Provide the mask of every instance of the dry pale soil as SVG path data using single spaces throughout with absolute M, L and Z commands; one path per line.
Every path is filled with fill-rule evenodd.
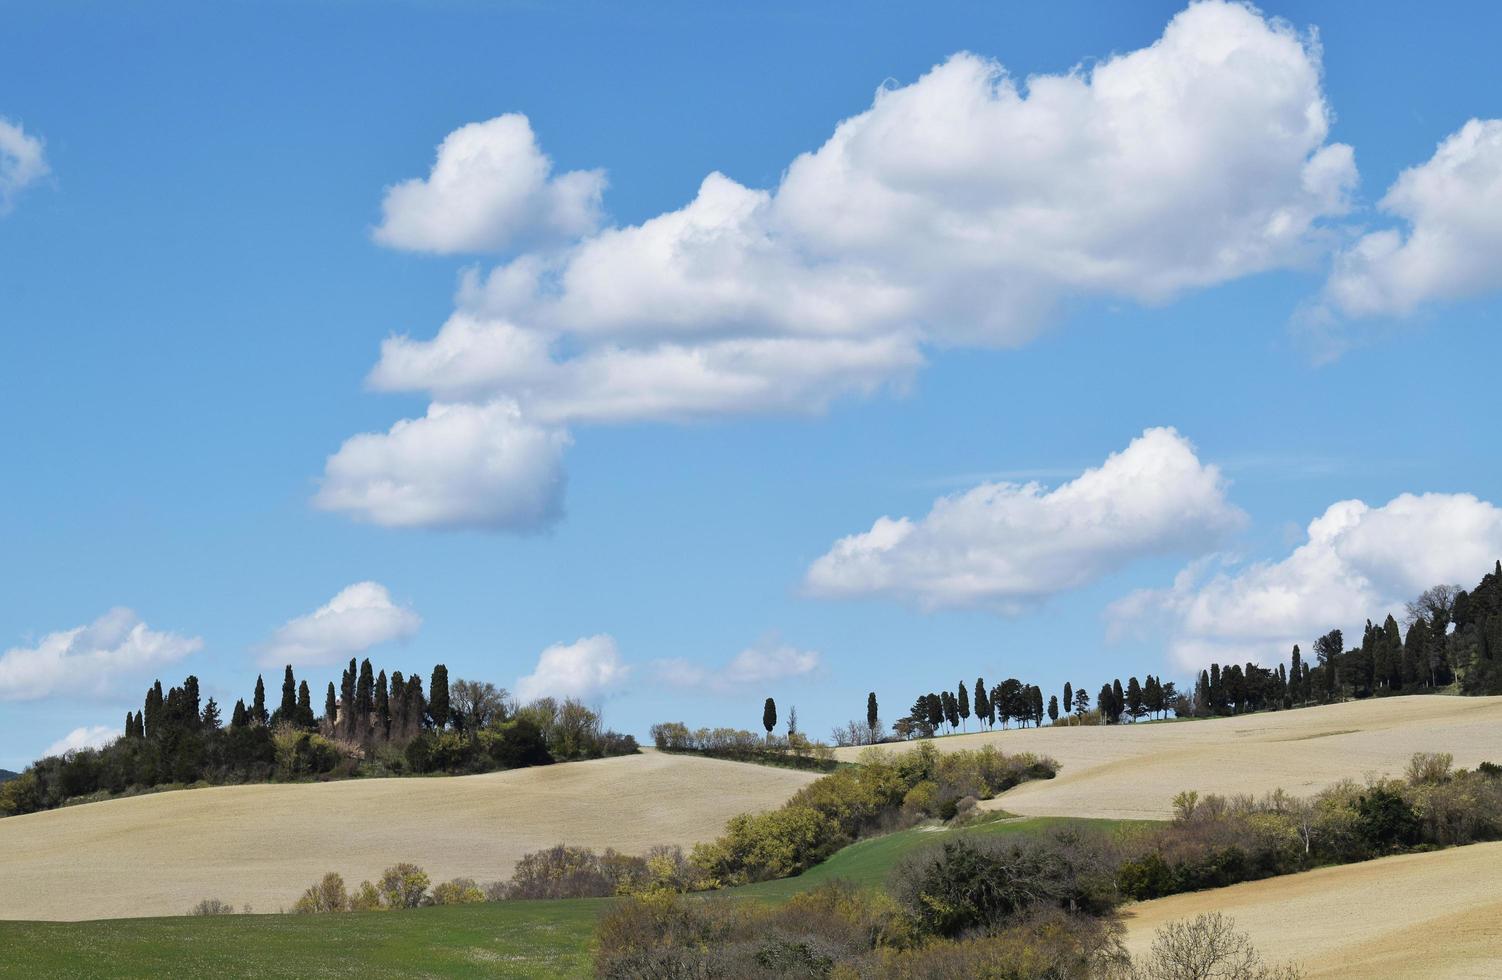
M 1054 726 L 954 736 L 933 740 L 938 749 L 949 750 L 993 744 L 1005 752 L 1032 752 L 1056 757 L 1064 765 L 1056 779 L 1026 783 L 983 805 L 1023 815 L 1060 815 L 1117 818 L 1170 818 L 1173 798 L 1180 791 L 1260 794 L 1281 788 L 1294 795 L 1307 795 L 1341 779 L 1401 774 L 1414 752 L 1451 752 L 1457 766 L 1473 767 L 1482 760 L 1502 763 L 1502 697 L 1409 696 L 1208 720 L 1099 727 Z M 862 749 L 839 749 L 839 758 L 855 760 Z
M 1502 841 L 1329 868 L 1136 904 L 1127 910 L 1127 947 L 1135 955 L 1147 952 L 1156 929 L 1169 922 L 1216 910 L 1231 917 L 1270 961 L 1293 961 L 1304 967 L 1307 978 L 1411 978 L 1415 980 L 1494 980 L 1502 975 Z
M 738 813 L 775 808 L 817 774 L 648 751 L 640 755 L 464 777 L 377 779 L 190 789 L 70 807 L 0 820 L 0 918 L 61 920 L 181 914 L 202 898 L 213 897 L 265 913 L 289 906 L 324 871 L 339 870 L 351 887 L 398 861 L 415 861 L 437 882 L 461 875 L 484 881 L 506 878 L 521 855 L 562 842 L 639 853 L 657 844 L 689 845 L 718 836 L 727 820 Z

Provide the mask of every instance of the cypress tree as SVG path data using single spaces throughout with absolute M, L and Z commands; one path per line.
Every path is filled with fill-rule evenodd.
M 288 664 L 285 668 L 280 705 L 275 716 L 282 721 L 297 722 L 297 690 L 292 665 Z
M 1090 699 L 1086 690 L 1082 688 L 1075 691 L 1073 705 L 1075 714 L 1078 716 L 1089 710 Z
M 767 697 L 764 703 L 762 723 L 766 733 L 767 740 L 770 741 L 771 735 L 776 726 L 777 718 L 777 714 L 775 702 L 772 697 Z
M 340 706 L 342 710 L 342 722 L 341 726 L 346 736 L 352 739 L 354 735 L 356 726 L 356 689 L 357 669 L 356 660 L 351 658 L 348 666 L 342 674 L 340 693 L 341 697 Z
M 356 709 L 357 713 L 356 726 L 358 736 L 363 740 L 369 737 L 371 722 L 375 707 L 374 688 L 374 680 L 371 661 L 367 658 L 361 662 L 356 689 Z
M 975 714 L 979 722 L 989 727 L 992 711 L 983 677 L 977 677 L 973 698 Z
M 873 691 L 868 694 L 866 709 L 867 729 L 873 742 L 877 739 L 879 718 L 877 694 Z
M 953 694 L 946 690 L 941 693 L 941 702 L 944 718 L 952 732 L 959 724 L 958 703 Z
M 1125 708 L 1125 698 L 1123 688 L 1118 677 L 1112 684 L 1112 717 L 1113 723 L 1119 723 L 1122 714 Z
M 210 697 L 204 707 L 201 722 L 202 729 L 206 732 L 214 732 L 219 730 L 221 726 L 221 717 L 220 710 L 214 698 Z
M 310 689 L 306 679 L 299 683 L 296 708 L 296 721 L 300 726 L 310 729 L 316 727 L 316 719 L 311 708 Z
M 337 721 L 337 701 L 334 683 L 330 681 L 327 686 L 324 719 L 329 729 L 330 734 L 334 734 Z
M 1110 684 L 1105 682 L 1097 698 L 1097 708 L 1103 724 L 1112 724 L 1112 688 Z
M 241 728 L 246 727 L 249 723 L 249 716 L 245 705 L 243 699 L 237 699 L 231 718 L 231 728 Z
M 447 725 L 449 719 L 450 705 L 448 682 L 448 673 L 445 665 L 439 664 L 434 667 L 428 694 L 429 702 L 429 712 L 433 719 L 435 727 L 441 730 Z
M 406 705 L 408 713 L 408 721 L 409 731 L 405 734 L 414 735 L 421 730 L 427 706 L 420 676 L 414 673 L 408 678 L 407 683 Z
M 376 680 L 375 693 L 376 729 L 379 736 L 382 740 L 388 739 L 390 735 L 391 718 L 387 676 L 383 668 L 379 673 Z
M 267 723 L 268 717 L 265 705 L 265 689 L 262 676 L 258 675 L 254 691 L 253 703 L 251 711 L 252 721 L 263 725 Z
M 956 707 L 957 713 L 961 720 L 962 724 L 966 724 L 971 713 L 970 702 L 966 687 L 963 681 L 959 681 L 958 692 L 956 700 Z
M 391 709 L 391 726 L 389 736 L 394 733 L 394 737 L 402 738 L 407 726 L 406 689 L 406 683 L 402 672 L 398 670 L 392 673 L 389 685 Z
M 1073 709 L 1074 701 L 1074 696 L 1071 682 L 1066 681 L 1064 686 L 1063 697 L 1063 706 L 1066 713 Z
M 1056 724 L 1059 716 L 1059 703 L 1057 695 L 1050 695 L 1048 705 L 1048 714 L 1051 724 Z
M 197 728 L 201 723 L 201 715 L 199 681 L 195 675 L 189 675 L 185 680 L 183 690 L 183 721 L 186 728 Z
M 1041 726 L 1045 711 L 1043 695 L 1041 687 L 1034 685 L 1031 688 L 1031 700 L 1032 714 L 1036 728 Z

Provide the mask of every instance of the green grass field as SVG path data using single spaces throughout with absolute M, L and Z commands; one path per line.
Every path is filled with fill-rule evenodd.
M 590 943 L 598 915 L 610 902 L 604 899 L 493 903 L 392 912 L 358 913 L 320 916 L 258 915 L 109 920 L 74 923 L 0 922 L 0 977 L 124 977 L 181 978 L 234 975 L 280 978 L 349 976 L 361 978 L 463 976 L 546 978 L 587 976 L 590 972 Z M 995 835 L 1029 834 L 1072 823 L 1119 830 L 1137 822 L 1051 818 L 1008 819 L 1000 817 L 959 831 L 916 828 L 852 844 L 801 876 L 732 889 L 714 894 L 775 903 L 839 877 L 866 886 L 879 886 L 907 854 L 960 833 Z

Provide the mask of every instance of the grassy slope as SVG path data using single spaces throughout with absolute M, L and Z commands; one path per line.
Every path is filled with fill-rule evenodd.
M 69 923 L 0 922 L 0 976 L 194 977 L 208 975 L 249 975 L 281 977 L 348 975 L 366 977 L 479 974 L 508 977 L 570 977 L 588 974 L 589 944 L 597 916 L 608 899 L 514 902 L 396 912 L 319 916 L 241 916 L 115 920 Z M 722 895 L 776 903 L 832 879 L 844 878 L 863 885 L 879 885 L 904 856 L 955 833 L 917 828 L 855 843 L 800 877 L 730 889 Z M 1072 822 L 1115 828 L 1128 825 L 1117 821 L 1073 821 L 1068 818 L 1035 818 L 1020 820 L 993 820 L 966 831 L 989 835 L 1034 833 Z

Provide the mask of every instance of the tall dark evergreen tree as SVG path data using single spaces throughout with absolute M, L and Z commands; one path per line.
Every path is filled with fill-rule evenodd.
M 956 709 L 963 727 L 967 723 L 971 713 L 970 699 L 964 682 L 960 681 L 958 687 L 958 691 L 956 699 Z
M 292 665 L 288 664 L 285 668 L 280 704 L 275 716 L 279 721 L 297 723 L 297 689 Z
M 361 662 L 356 689 L 356 735 L 363 740 L 369 737 L 371 724 L 375 709 L 374 678 L 371 661 L 367 658 Z
M 251 718 L 253 722 L 264 725 L 268 722 L 269 718 L 265 705 L 265 688 L 263 678 L 258 675 L 254 691 L 253 702 L 251 710 Z
M 1305 699 L 1305 693 L 1302 688 L 1302 660 L 1299 646 L 1295 644 L 1292 651 L 1290 675 L 1293 692 L 1292 700 L 1298 703 L 1303 703 Z
M 1059 717 L 1059 703 L 1057 695 L 1050 695 L 1047 710 L 1049 719 L 1051 723 L 1056 724 Z
M 1112 687 L 1111 714 L 1113 723 L 1118 723 L 1125 708 L 1125 700 L 1124 691 L 1119 678 L 1114 680 Z
M 405 701 L 408 714 L 407 719 L 408 727 L 403 737 L 410 737 L 422 729 L 427 706 L 420 675 L 414 673 L 407 678 L 407 691 Z
M 211 696 L 205 704 L 201 718 L 201 726 L 204 731 L 210 733 L 218 731 L 222 725 L 220 710 L 215 700 Z
M 1317 640 L 1315 646 L 1317 661 L 1320 671 L 1319 683 L 1322 700 L 1339 700 L 1341 691 L 1338 664 L 1340 657 L 1344 650 L 1342 631 L 1335 628 Z
M 429 702 L 429 712 L 432 717 L 435 727 L 441 730 L 447 725 L 449 719 L 450 703 L 448 680 L 448 673 L 445 665 L 439 664 L 434 668 L 428 694 Z
M 946 690 L 941 693 L 944 717 L 951 731 L 957 728 L 959 724 L 959 716 L 957 700 L 953 694 Z
M 767 697 L 764 703 L 762 723 L 766 733 L 767 740 L 770 741 L 772 733 L 775 729 L 777 721 L 777 714 L 775 700 L 771 697 Z
M 1081 688 L 1074 692 L 1073 711 L 1078 716 L 1082 716 L 1089 708 L 1090 701 L 1088 693 L 1085 689 Z
M 1074 697 L 1073 688 L 1071 682 L 1066 681 L 1064 686 L 1063 699 L 1062 704 L 1066 714 L 1073 710 L 1074 702 Z
M 986 686 L 982 677 L 977 677 L 973 698 L 974 704 L 974 711 L 978 721 L 988 727 L 993 717 L 993 712 L 987 692 Z
M 932 728 L 937 731 L 944 722 L 945 716 L 943 705 L 943 700 L 939 695 L 931 693 L 926 696 L 927 707 L 926 712 L 926 718 Z
M 304 728 L 311 729 L 316 727 L 316 719 L 311 708 L 310 689 L 307 680 L 303 679 L 299 684 L 296 708 L 296 718 L 297 724 Z
M 338 705 L 334 683 L 330 681 L 327 687 L 324 711 L 324 720 L 331 733 L 337 733 Z
M 397 670 L 392 673 L 390 681 L 391 725 L 389 737 L 396 738 L 404 738 L 408 725 L 408 719 L 406 703 L 407 692 L 405 680 L 401 671 Z
M 387 676 L 384 670 L 380 670 L 376 680 L 375 701 L 377 731 L 381 739 L 389 739 L 391 727 L 391 715 Z
M 244 703 L 243 699 L 237 699 L 235 706 L 233 710 L 230 723 L 232 728 L 242 728 L 248 726 L 250 722 L 249 714 Z
M 353 739 L 356 731 L 356 684 L 358 673 L 356 660 L 351 658 L 341 677 L 340 698 L 340 727 L 346 737 Z

